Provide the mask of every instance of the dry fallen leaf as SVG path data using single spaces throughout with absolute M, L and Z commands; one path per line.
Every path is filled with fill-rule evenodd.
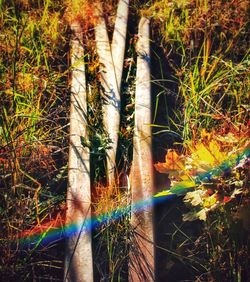
M 182 156 L 177 153 L 176 150 L 172 149 L 169 149 L 165 157 L 165 163 L 161 163 L 159 162 L 154 165 L 157 171 L 161 173 L 163 173 L 172 174 L 172 175 L 177 173 L 177 174 L 181 171 L 185 169 L 185 165 L 183 161 Z

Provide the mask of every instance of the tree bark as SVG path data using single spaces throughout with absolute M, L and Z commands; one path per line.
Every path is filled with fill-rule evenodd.
M 129 4 L 129 0 L 120 0 L 118 4 L 118 6 L 115 24 L 111 47 L 112 57 L 115 69 L 116 79 L 118 90 L 121 94 L 121 85 L 124 62 L 125 49 L 126 45 L 127 24 L 128 20 Z
M 70 120 L 70 137 L 69 160 L 68 182 L 67 201 L 66 224 L 68 232 L 67 237 L 65 264 L 65 281 L 80 282 L 89 282 L 93 281 L 92 241 L 89 222 L 91 217 L 91 201 L 90 178 L 89 149 L 81 144 L 81 138 L 87 139 L 87 124 L 86 117 L 87 113 L 85 68 L 84 63 L 84 51 L 82 41 L 82 30 L 79 23 L 75 23 L 71 26 L 74 36 L 71 42 L 71 56 L 72 74 L 71 97 Z
M 108 184 L 111 184 L 115 182 L 115 167 L 116 155 L 118 140 L 118 135 L 120 123 L 120 96 L 117 83 L 114 64 L 113 59 L 111 53 L 111 49 L 110 45 L 106 26 L 105 21 L 102 14 L 102 8 L 101 3 L 97 5 L 96 12 L 99 20 L 95 28 L 95 39 L 96 43 L 97 53 L 99 57 L 100 68 L 101 82 L 104 91 L 103 96 L 104 96 L 103 113 L 103 120 L 105 129 L 112 143 L 111 144 L 112 148 L 107 150 L 107 164 Z
M 139 24 L 137 52 L 138 52 L 137 64 L 136 83 L 135 106 L 135 122 L 133 144 L 133 160 L 131 172 L 132 206 L 139 201 L 147 199 L 149 206 L 144 210 L 140 212 L 132 211 L 131 219 L 131 223 L 134 229 L 130 253 L 129 276 L 129 281 L 154 281 L 154 245 L 153 222 L 153 209 L 150 200 L 154 192 L 153 169 L 153 162 L 151 146 L 151 96 L 150 73 L 150 54 L 149 31 L 149 20 L 145 18 L 141 18 Z

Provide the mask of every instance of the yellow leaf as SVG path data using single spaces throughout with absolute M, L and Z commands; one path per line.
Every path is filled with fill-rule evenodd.
M 175 195 L 168 190 L 163 190 L 165 191 L 162 191 L 156 194 L 154 197 L 157 197 L 155 198 L 159 197 L 171 195 Z
M 197 161 L 203 163 L 210 165 L 213 165 L 215 160 L 215 159 L 206 146 L 202 143 L 196 145 L 194 154 L 198 157 Z
M 205 144 L 201 142 L 192 148 L 190 149 L 192 153 L 191 158 L 192 159 L 191 166 L 195 166 L 198 170 L 199 171 L 211 169 L 213 167 L 220 164 L 227 159 L 227 154 L 221 151 L 220 144 L 214 139 Z
M 227 159 L 227 154 L 226 154 L 220 150 L 220 147 L 216 140 L 212 140 L 209 144 L 209 150 L 211 155 L 213 155 L 215 162 L 216 163 L 218 164 L 222 162 L 226 159 Z
M 203 206 L 207 208 L 209 208 L 216 204 L 217 203 L 217 199 L 216 194 L 214 194 L 210 196 L 205 198 L 204 201 Z

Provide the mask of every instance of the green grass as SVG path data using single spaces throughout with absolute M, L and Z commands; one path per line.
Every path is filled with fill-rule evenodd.
M 179 1 L 148 1 L 148 6 L 144 5 L 142 13 L 152 19 L 154 43 L 162 46 L 165 56 L 165 61 L 161 58 L 160 66 L 165 63 L 172 69 L 171 74 L 162 74 L 162 87 L 160 81 L 152 81 L 160 88 L 156 101 L 155 118 L 159 107 L 160 96 L 165 96 L 167 101 L 171 101 L 173 95 L 177 95 L 173 113 L 166 118 L 165 123 L 151 125 L 159 128 L 158 133 L 164 132 L 173 136 L 172 132 L 182 137 L 183 145 L 187 144 L 191 146 L 200 142 L 202 134 L 205 130 L 214 134 L 234 134 L 242 138 L 242 144 L 249 129 L 249 54 L 248 31 L 249 27 L 248 6 L 246 1 L 195 1 L 191 0 Z M 245 185 L 249 185 L 249 177 L 241 175 L 245 179 L 242 188 L 245 192 L 227 206 L 223 206 L 218 210 L 210 213 L 209 219 L 202 228 L 203 235 L 197 237 L 194 244 L 188 237 L 182 251 L 194 253 L 194 258 L 201 263 L 200 267 L 193 262 L 192 267 L 199 267 L 196 276 L 197 281 L 207 281 L 211 279 L 215 281 L 243 281 L 246 274 L 247 261 L 243 259 L 248 243 L 246 236 L 247 232 L 243 217 L 235 219 L 235 214 L 240 213 L 241 205 L 246 213 L 246 198 L 249 194 Z M 222 190 L 226 191 L 227 183 L 234 180 L 234 176 L 229 175 L 215 180 L 221 184 L 215 189 L 219 194 Z M 173 234 L 181 232 L 177 229 L 172 234 L 173 244 L 177 244 L 172 249 L 173 253 L 178 252 L 178 241 Z M 177 84 L 179 89 L 173 94 Z M 191 207 L 191 211 L 196 212 L 195 207 Z M 238 144 L 234 144 L 235 151 Z M 184 267 L 188 264 L 183 261 Z M 238 228 L 237 235 L 234 231 Z M 205 269 L 199 269 L 203 265 Z
M 242 122 L 243 110 L 249 98 L 249 44 L 246 43 L 249 24 L 247 13 L 248 9 L 246 1 L 207 1 L 186 0 L 182 1 L 164 1 L 159 0 L 150 2 L 142 8 L 142 14 L 151 18 L 154 26 L 153 32 L 156 42 L 162 46 L 166 55 L 166 61 L 172 69 L 172 83 L 179 85 L 177 98 L 178 106 L 173 117 L 166 120 L 168 129 L 176 131 L 183 136 L 184 141 L 197 137 L 202 128 L 211 129 L 224 119 L 232 119 L 231 122 Z M 168 94 L 166 89 L 162 85 L 162 91 Z
M 68 120 L 69 94 L 67 83 L 67 28 L 60 19 L 63 11 L 59 1 L 50 1 L 46 0 L 35 3 L 28 1 L 0 1 L 0 26 L 1 30 L 0 43 L 1 48 L 0 61 L 0 142 L 1 146 L 0 159 L 0 201 L 1 235 L 0 242 L 3 253 L 1 260 L 1 277 L 8 279 L 19 279 L 28 280 L 33 275 L 37 275 L 47 265 L 42 261 L 48 258 L 45 251 L 43 258 L 33 249 L 27 251 L 26 255 L 18 248 L 17 234 L 44 222 L 54 211 L 58 210 L 57 206 L 64 201 L 61 196 L 65 187 L 68 144 L 66 126 Z M 13 251 L 13 244 L 17 243 L 17 247 Z M 57 264 L 58 268 L 62 268 L 62 263 Z M 32 268 L 37 271 L 32 274 Z M 8 268 L 13 269 L 8 273 Z M 53 265 L 53 258 L 50 264 Z
M 249 83 L 248 70 L 249 59 L 247 55 L 240 63 L 234 63 L 231 61 L 225 61 L 222 57 L 210 56 L 205 50 L 202 54 L 193 58 L 194 63 L 189 66 L 189 64 L 182 67 L 182 73 L 179 77 L 179 98 L 183 101 L 184 117 L 184 124 L 183 135 L 184 141 L 193 138 L 192 133 L 195 134 L 204 128 L 211 129 L 220 123 L 224 119 L 228 119 L 233 123 L 242 122 L 242 106 L 247 104 L 249 89 Z

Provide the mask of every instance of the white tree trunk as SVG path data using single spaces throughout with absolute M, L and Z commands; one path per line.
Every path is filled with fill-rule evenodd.
M 73 68 L 72 73 L 70 120 L 70 137 L 69 160 L 67 202 L 66 225 L 70 227 L 68 233 L 65 263 L 65 281 L 78 282 L 89 282 L 93 281 L 92 241 L 89 225 L 86 225 L 86 219 L 90 220 L 91 216 L 91 202 L 90 179 L 89 149 L 81 144 L 81 138 L 87 138 L 86 121 L 87 108 L 86 99 L 86 84 L 84 60 L 83 61 L 84 51 L 82 41 L 82 32 L 80 24 L 76 23 L 71 26 L 74 33 L 74 37 L 71 42 L 71 64 Z
M 149 20 L 143 17 L 139 23 L 139 36 L 137 48 L 138 55 L 137 62 L 136 84 L 135 105 L 135 123 L 133 145 L 133 160 L 131 172 L 132 205 L 142 200 L 151 198 L 154 192 L 153 169 L 153 165 L 151 145 L 151 96 L 150 73 L 150 53 L 149 30 Z M 135 232 L 130 252 L 129 281 L 139 281 L 143 282 L 154 281 L 154 247 L 153 218 L 152 205 L 149 204 L 149 207 L 144 210 L 137 213 L 132 211 L 131 222 Z
M 104 126 L 112 142 L 112 148 L 107 151 L 107 163 L 108 183 L 110 184 L 115 181 L 115 165 L 116 155 L 118 140 L 118 134 L 120 123 L 120 96 L 117 83 L 114 65 L 111 53 L 111 51 L 106 25 L 102 13 L 102 9 L 101 4 L 97 6 L 97 14 L 99 19 L 97 24 L 95 28 L 95 39 L 96 43 L 97 53 L 99 57 L 100 67 L 101 81 L 104 91 L 103 95 L 105 101 L 103 107 L 103 118 Z
M 119 92 L 121 92 L 121 85 L 123 68 L 126 43 L 127 25 L 128 20 L 129 4 L 129 0 L 120 0 L 118 4 L 118 6 L 115 24 L 111 47 L 112 57 L 114 64 L 115 68 L 116 80 Z

